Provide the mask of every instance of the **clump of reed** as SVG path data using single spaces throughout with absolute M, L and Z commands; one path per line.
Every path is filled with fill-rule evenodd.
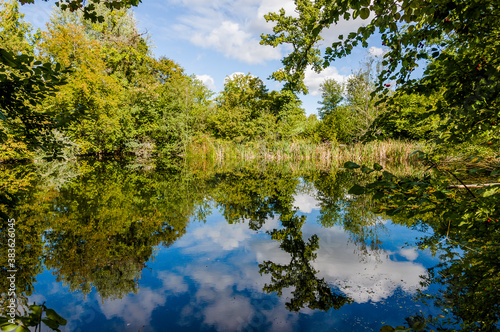
M 413 142 L 397 140 L 386 140 L 382 141 L 373 141 L 365 143 L 357 143 L 349 145 L 339 145 L 335 146 L 335 150 L 336 160 L 340 162 L 350 161 L 368 163 L 406 163 L 414 161 L 416 158 L 412 154 L 421 148 L 417 143 Z
M 359 162 L 366 164 L 372 164 L 376 162 L 381 164 L 392 163 L 407 163 L 415 159 L 410 155 L 419 148 L 416 143 L 394 140 L 378 141 L 346 145 L 326 143 L 316 143 L 304 140 L 282 141 L 256 141 L 244 143 L 237 143 L 204 137 L 190 143 L 187 149 L 187 156 L 192 162 L 199 163 L 209 162 L 218 164 L 227 163 L 238 163 L 242 161 L 281 162 L 291 162 L 304 161 L 315 164 L 318 168 L 329 168 L 333 166 L 337 167 L 347 161 Z

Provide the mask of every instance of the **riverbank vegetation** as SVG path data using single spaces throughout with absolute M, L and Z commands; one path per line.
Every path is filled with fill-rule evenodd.
M 19 12 L 18 2 L 2 1 L 0 36 L 5 41 L 2 56 L 2 81 L 13 85 L 23 83 L 22 79 L 43 75 L 44 86 L 33 87 L 33 91 L 14 89 L 8 90 L 8 84 L 2 84 L 1 161 L 52 159 L 69 159 L 79 156 L 102 156 L 107 155 L 130 156 L 141 159 L 173 159 L 191 156 L 216 159 L 235 158 L 270 160 L 316 160 L 325 165 L 347 161 L 398 162 L 408 159 L 412 152 L 418 150 L 431 151 L 430 138 L 436 135 L 442 120 L 437 116 L 426 116 L 429 109 L 442 102 L 441 92 L 424 99 L 412 94 L 377 90 L 376 77 L 383 69 L 381 61 L 372 57 L 343 84 L 330 79 L 321 84 L 322 100 L 318 108 L 319 118 L 314 115 L 307 116 L 296 93 L 292 90 L 270 91 L 261 79 L 250 74 L 241 74 L 226 78 L 224 90 L 216 94 L 171 59 L 154 57 L 148 36 L 138 31 L 133 15 L 127 9 L 111 10 L 104 5 L 97 5 L 95 12 L 102 22 L 96 21 L 94 17 L 56 9 L 45 31 L 33 31 Z M 480 139 L 469 143 L 469 155 L 479 152 L 486 156 L 493 157 L 497 143 Z M 26 62 L 21 66 L 13 60 L 24 53 Z

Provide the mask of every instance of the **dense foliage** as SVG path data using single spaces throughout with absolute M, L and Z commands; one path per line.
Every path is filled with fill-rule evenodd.
M 108 3 L 91 2 L 78 11 L 81 2 L 64 3 L 53 14 L 46 31 L 33 33 L 30 25 L 24 22 L 17 2 L 2 1 L 2 22 L 0 37 L 7 42 L 2 50 L 1 101 L 0 111 L 3 159 L 22 159 L 26 154 L 12 152 L 21 142 L 27 151 L 45 150 L 44 157 L 72 157 L 64 154 L 64 148 L 70 146 L 74 155 L 94 155 L 131 153 L 144 158 L 155 157 L 170 158 L 184 154 L 187 145 L 193 138 L 206 136 L 236 142 L 245 142 L 253 140 L 279 140 L 300 137 L 306 130 L 306 119 L 299 98 L 290 91 L 268 91 L 261 79 L 250 75 L 236 75 L 226 79 L 224 89 L 214 101 L 213 93 L 194 77 L 187 75 L 178 64 L 167 58 L 154 58 L 147 34 L 139 33 L 134 19 L 125 2 L 110 7 Z

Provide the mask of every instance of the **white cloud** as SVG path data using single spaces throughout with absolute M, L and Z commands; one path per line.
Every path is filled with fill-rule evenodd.
M 324 79 L 335 79 L 336 81 L 341 83 L 347 80 L 348 76 L 341 75 L 335 67 L 332 66 L 325 69 L 321 73 L 316 73 L 312 68 L 308 68 L 305 72 L 304 82 L 308 88 L 311 95 L 315 96 L 319 96 L 321 93 L 320 88 L 320 84 L 326 80 Z
M 369 49 L 369 54 L 376 57 L 381 57 L 385 55 L 386 51 L 384 49 L 377 47 L 374 46 Z
M 265 22 L 261 11 L 271 7 L 265 6 L 261 9 L 263 0 L 210 1 L 198 0 L 172 0 L 172 4 L 180 7 L 179 13 L 175 18 L 175 22 L 170 24 L 176 36 L 189 40 L 192 44 L 221 53 L 228 58 L 236 59 L 248 64 L 261 64 L 267 61 L 280 59 L 282 55 L 279 49 L 268 46 L 260 45 L 260 34 L 271 30 L 272 25 Z
M 212 91 L 215 91 L 216 89 L 215 83 L 213 78 L 209 75 L 196 75 L 196 78 L 202 82 L 206 87 Z
M 349 20 L 347 21 L 342 19 L 336 24 L 332 25 L 321 34 L 324 40 L 320 42 L 326 46 L 328 46 L 335 42 L 339 41 L 338 36 L 343 35 L 345 41 L 348 34 L 352 32 L 357 32 L 358 28 L 367 25 L 374 17 L 374 13 L 372 13 L 368 19 L 364 20 L 358 17 L 354 20 Z
M 409 261 L 396 261 L 391 259 L 394 252 L 360 247 L 350 241 L 349 235 L 339 227 L 323 228 L 317 225 L 307 223 L 303 227 L 304 239 L 314 234 L 320 234 L 320 245 L 316 260 L 312 263 L 315 269 L 319 271 L 318 278 L 324 278 L 328 284 L 336 286 L 357 303 L 379 302 L 393 295 L 396 290 L 400 289 L 410 294 L 420 287 L 420 276 L 426 274 L 426 268 L 416 261 L 418 253 L 412 249 L 401 249 L 397 252 Z M 202 226 L 184 237 L 180 242 L 196 243 L 195 251 L 202 254 L 197 264 L 192 264 L 181 272 L 199 285 L 198 301 L 214 301 L 211 294 L 235 288 L 239 290 L 247 289 L 258 293 L 269 279 L 268 275 L 258 276 L 254 263 L 270 260 L 277 264 L 288 264 L 291 256 L 281 249 L 278 242 L 270 239 L 249 237 L 244 224 L 230 225 L 222 221 Z M 231 254 L 231 259 L 225 260 L 227 253 L 221 249 L 223 238 L 234 239 L 241 251 L 237 255 Z M 312 210 L 317 203 L 314 198 L 302 196 L 295 199 L 295 205 L 304 210 Z M 287 299 L 286 294 L 292 290 L 287 290 L 279 301 L 284 303 Z M 270 221 L 274 227 L 280 227 L 278 221 L 274 219 Z M 204 264 L 208 256 L 211 261 L 209 265 Z M 230 239 L 229 246 L 234 247 L 234 243 Z M 191 249 L 185 248 L 184 251 L 191 253 Z M 220 232 L 220 236 L 214 234 Z
M 320 242 L 320 248 L 314 266 L 320 271 L 318 275 L 324 277 L 326 281 L 337 286 L 348 296 L 358 303 L 364 303 L 369 301 L 378 302 L 391 296 L 399 288 L 408 293 L 414 293 L 420 286 L 421 276 L 428 272 L 422 264 L 411 261 L 394 261 L 390 259 L 392 253 L 386 250 L 376 251 L 368 248 L 361 258 L 357 253 L 357 245 L 350 243 L 341 248 L 335 245 L 341 243 L 348 243 L 348 235 L 339 229 L 331 228 L 329 229 L 321 229 L 322 235 Z M 320 231 L 317 227 L 307 227 L 306 233 L 314 234 Z
M 245 244 L 245 241 L 250 238 L 252 232 L 246 224 L 241 224 L 233 225 L 226 223 L 212 223 L 212 224 L 202 227 L 197 228 L 192 230 L 189 237 L 185 236 L 176 245 L 181 247 L 185 247 L 186 252 L 202 253 L 207 252 L 221 255 L 220 251 L 226 251 L 235 249 Z
M 176 295 L 184 293 L 188 291 L 188 286 L 183 277 L 177 274 L 169 272 L 163 271 L 158 273 L 158 278 L 162 281 L 164 289 L 170 290 L 172 293 Z
M 226 76 L 224 80 L 224 84 L 228 81 L 232 80 L 235 76 L 246 75 L 245 73 L 241 72 L 234 72 L 231 74 Z
M 399 253 L 400 253 L 400 255 L 404 257 L 410 261 L 413 261 L 417 259 L 418 257 L 418 253 L 416 250 L 407 248 L 405 249 L 401 249 Z
M 261 64 L 268 60 L 276 60 L 281 58 L 281 54 L 278 49 L 268 46 L 260 45 L 258 36 L 254 36 L 247 31 L 244 26 L 234 22 L 225 20 L 221 22 L 218 26 L 209 31 L 196 31 L 189 40 L 194 44 L 206 48 L 212 48 L 222 53 L 227 57 L 239 60 L 249 64 Z

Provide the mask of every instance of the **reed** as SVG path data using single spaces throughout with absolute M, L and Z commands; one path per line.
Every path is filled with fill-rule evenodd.
M 211 139 L 204 139 L 200 141 L 191 143 L 187 150 L 186 166 L 190 169 L 205 175 L 238 169 L 250 168 L 255 169 L 264 169 L 275 168 L 281 170 L 288 170 L 294 173 L 321 171 L 335 171 L 341 169 L 346 161 L 351 161 L 371 167 L 375 163 L 379 163 L 388 171 L 397 176 L 421 176 L 427 168 L 413 158 L 411 154 L 420 147 L 415 144 L 401 141 L 370 142 L 365 144 L 359 143 L 347 146 L 326 144 L 315 144 L 305 141 L 283 142 L 252 142 L 245 144 L 238 144 L 225 141 L 218 141 Z
M 333 164 L 337 165 L 346 161 L 362 162 L 366 164 L 373 163 L 405 163 L 412 160 L 411 154 L 420 148 L 417 144 L 411 142 L 394 140 L 378 141 L 348 145 L 344 145 L 325 143 L 318 144 L 307 141 L 298 140 L 294 141 L 256 142 L 249 142 L 245 144 L 222 141 L 207 138 L 191 142 L 187 148 L 187 156 L 191 159 L 205 160 L 211 162 L 220 163 L 235 162 L 244 160 L 249 161 L 271 161 L 276 162 L 287 161 L 291 162 L 300 161 L 309 161 L 315 163 L 319 166 L 328 167 Z

